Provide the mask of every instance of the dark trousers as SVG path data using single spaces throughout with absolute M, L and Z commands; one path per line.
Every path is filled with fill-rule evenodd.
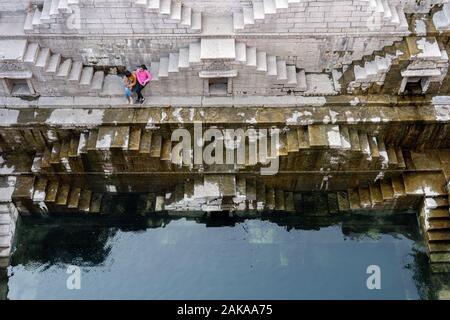
M 141 91 L 146 87 L 142 85 L 138 82 L 135 87 L 135 92 L 137 93 L 138 99 L 138 100 L 142 100 L 144 98 L 141 92 Z

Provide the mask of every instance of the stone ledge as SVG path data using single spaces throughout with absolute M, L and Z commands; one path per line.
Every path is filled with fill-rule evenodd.
M 203 108 L 167 106 L 155 108 L 129 107 L 105 108 L 88 107 L 72 108 L 40 108 L 36 107 L 18 108 L 6 108 L 0 109 L 0 127 L 39 125 L 45 125 L 57 127 L 93 127 L 101 125 L 128 125 L 139 124 L 149 126 L 156 126 L 162 124 L 186 124 L 198 122 L 213 124 L 276 125 L 281 126 L 301 126 L 315 124 L 341 124 L 366 126 L 371 125 L 379 126 L 402 122 L 411 123 L 418 121 L 425 123 L 450 123 L 450 106 L 424 106 L 382 107 L 322 106 L 257 107 L 224 108 L 216 105 Z

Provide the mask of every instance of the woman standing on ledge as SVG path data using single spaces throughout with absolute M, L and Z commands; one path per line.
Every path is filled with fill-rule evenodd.
M 152 76 L 145 65 L 141 65 L 135 72 L 136 77 L 137 79 L 137 83 L 135 89 L 136 94 L 137 93 L 138 97 L 136 101 L 136 103 L 138 103 L 142 104 L 145 100 L 141 92 L 152 79 Z
M 125 73 L 124 81 L 125 89 L 125 94 L 128 101 L 128 104 L 132 104 L 133 100 L 132 99 L 132 92 L 137 82 L 135 74 L 127 70 Z

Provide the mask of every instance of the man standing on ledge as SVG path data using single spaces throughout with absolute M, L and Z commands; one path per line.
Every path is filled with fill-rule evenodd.
M 145 65 L 140 65 L 142 66 L 138 67 L 135 73 L 137 79 L 137 83 L 135 87 L 135 93 L 136 91 L 138 98 L 137 96 L 136 104 L 138 103 L 143 104 L 145 100 L 145 99 L 142 94 L 142 91 L 146 86 L 152 80 L 152 76 Z

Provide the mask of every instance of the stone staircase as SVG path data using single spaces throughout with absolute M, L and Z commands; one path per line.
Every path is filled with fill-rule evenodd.
M 361 184 L 357 187 L 348 189 L 348 194 L 350 206 L 350 210 L 355 211 L 380 210 L 396 210 L 400 209 L 405 210 L 416 210 L 420 201 L 420 197 L 415 194 L 408 194 L 405 187 L 405 181 L 401 175 L 388 178 L 382 178 L 376 181 Z
M 333 192 L 321 194 L 321 206 L 325 209 L 318 212 L 314 210 L 309 211 L 311 199 L 315 199 L 318 194 L 304 194 L 275 186 L 271 186 L 254 178 L 247 178 L 231 175 L 206 175 L 202 178 L 187 179 L 184 183 L 177 184 L 173 192 L 169 192 L 164 195 L 158 195 L 152 194 L 148 196 L 154 202 L 154 213 L 168 212 L 170 216 L 188 212 L 217 212 L 226 211 L 232 213 L 243 214 L 248 213 L 252 214 L 268 212 L 277 213 L 303 213 L 317 215 L 324 215 L 348 212 L 349 208 L 346 192 Z
M 446 270 L 449 271 L 450 261 L 450 216 L 448 196 L 434 196 L 426 195 L 423 202 L 419 217 L 419 220 L 423 229 L 427 243 L 430 261 L 432 265 L 432 270 L 438 272 Z
M 97 172 L 112 172 L 125 169 L 131 171 L 185 170 L 192 166 L 183 163 L 182 154 L 177 154 L 172 152 L 175 143 L 170 140 L 171 133 L 137 127 L 119 126 L 113 127 L 103 126 L 62 140 L 50 142 L 39 149 L 34 158 L 32 169 L 32 173 L 41 173 L 66 172 L 71 173 L 92 171 Z M 330 125 L 310 125 L 291 127 L 280 132 L 279 141 L 276 150 L 271 150 L 272 143 L 270 135 L 267 139 L 267 148 L 261 147 L 261 141 L 257 142 L 258 151 L 256 155 L 250 155 L 249 150 L 253 148 L 247 138 L 245 142 L 245 162 L 232 165 L 233 169 L 256 169 L 260 166 L 265 166 L 269 158 L 280 157 L 280 170 L 312 170 L 321 169 L 314 167 L 317 156 L 328 158 L 322 162 L 322 170 L 340 170 L 340 164 L 345 164 L 346 168 L 378 170 L 381 176 L 386 169 L 406 169 L 405 157 L 399 146 L 387 145 L 383 139 L 345 125 Z M 323 168 L 323 162 L 328 166 Z
M 194 12 L 192 8 L 184 5 L 181 0 L 134 0 L 134 3 L 145 8 L 149 11 L 156 12 L 164 18 L 165 18 L 170 22 L 174 22 L 179 24 L 179 25 L 187 27 L 196 32 L 202 32 L 202 12 Z
M 374 14 L 379 17 L 380 21 L 378 22 L 374 19 L 371 23 L 375 29 L 379 23 L 380 28 L 382 23 L 393 26 L 396 26 L 399 31 L 408 31 L 409 26 L 403 7 L 399 2 L 395 3 L 394 1 L 384 0 L 361 0 L 368 3 L 368 10 Z
M 379 93 L 380 88 L 384 86 L 389 90 L 396 94 L 404 92 L 407 81 L 405 79 L 428 79 L 430 83 L 440 83 L 447 73 L 448 67 L 448 55 L 445 49 L 440 47 L 439 43 L 435 37 L 415 37 L 411 36 L 375 52 L 371 55 L 363 57 L 360 61 L 353 62 L 353 68 L 344 67 L 343 78 L 343 85 L 349 93 L 354 93 L 359 90 L 363 92 L 374 90 L 372 93 Z M 422 85 L 422 92 L 425 93 L 428 88 L 429 85 Z
M 432 19 L 434 24 L 434 25 L 438 31 L 446 31 L 450 30 L 450 3 L 444 3 L 441 10 L 435 13 L 434 14 Z
M 79 4 L 79 0 L 44 0 L 41 9 L 39 6 L 29 11 L 26 17 L 24 27 L 24 31 L 28 33 L 41 27 L 42 28 L 48 27 L 51 24 L 57 22 L 58 19 L 62 19 L 66 17 L 72 13 L 71 6 Z
M 94 67 L 84 65 L 82 61 L 72 59 L 63 57 L 61 54 L 52 52 L 50 48 L 42 47 L 37 43 L 33 42 L 29 42 L 27 45 L 26 50 L 23 56 L 23 63 L 31 68 L 34 74 L 38 75 L 45 79 L 51 79 L 65 82 L 67 86 L 76 85 L 78 90 L 82 90 L 88 92 L 97 94 L 102 92 L 105 76 L 105 71 L 95 71 Z M 122 93 L 123 89 L 119 92 Z
M 283 11 L 287 11 L 291 5 L 300 4 L 302 0 L 265 0 L 261 1 L 253 1 L 250 6 L 245 6 L 240 10 L 233 13 L 233 26 L 235 31 L 240 31 L 245 30 L 246 27 L 253 26 L 260 22 L 264 22 L 266 18 Z M 361 0 L 361 2 L 368 2 L 368 10 L 380 17 L 381 23 L 397 27 L 398 30 L 408 31 L 408 22 L 402 6 L 398 3 L 391 3 L 394 1 L 382 0 Z
M 21 215 L 28 215 L 32 212 L 38 212 L 43 215 L 50 213 L 75 213 L 79 212 L 84 213 L 100 213 L 101 209 L 101 203 L 103 195 L 100 193 L 94 193 L 89 190 L 74 186 L 67 183 L 61 182 L 53 178 L 48 178 L 41 176 L 19 176 L 12 198 L 18 210 Z
M 390 46 L 387 46 L 380 50 L 376 51 L 369 55 L 365 56 L 360 61 L 354 61 L 350 67 L 344 66 L 343 69 L 343 87 L 347 88 L 347 92 L 352 93 L 356 90 L 360 90 L 365 91 L 373 85 L 382 86 L 385 82 L 386 76 L 392 68 L 396 65 L 399 69 L 404 66 L 406 67 L 405 63 L 402 64 L 403 61 L 408 61 L 410 55 L 405 41 L 393 42 Z
M 11 253 L 18 216 L 18 211 L 11 199 L 12 192 L 16 183 L 16 177 L 12 176 L 2 176 L 0 179 L 0 268 L 6 268 L 9 264 L 9 260 Z
M 200 64 L 206 61 L 219 60 L 224 59 L 238 65 L 256 69 L 256 71 L 264 73 L 275 81 L 282 83 L 287 87 L 297 88 L 300 91 L 307 91 L 307 86 L 305 72 L 303 69 L 299 69 L 294 65 L 289 65 L 283 58 L 271 55 L 264 51 L 257 50 L 257 47 L 248 46 L 242 42 L 237 42 L 233 39 L 203 39 L 199 42 L 190 43 L 189 47 L 180 48 L 178 52 L 170 53 L 169 56 L 162 56 L 159 61 L 152 61 L 150 70 L 154 76 L 153 80 L 156 81 L 169 77 L 170 75 Z
M 366 61 L 363 66 L 355 65 L 353 70 L 355 79 L 351 86 L 357 88 L 368 88 L 371 83 L 376 83 L 379 85 L 383 85 L 386 75 L 389 71 L 393 62 L 402 54 L 400 51 L 397 51 L 395 55 L 385 54 L 387 55 L 381 56 L 375 55 L 374 60 L 370 61 Z

